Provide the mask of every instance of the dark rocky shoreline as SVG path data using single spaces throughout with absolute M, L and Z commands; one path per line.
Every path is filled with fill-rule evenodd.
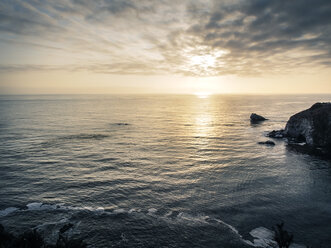
M 0 223 L 0 248 L 86 248 L 87 244 L 81 239 L 72 238 L 67 232 L 75 225 L 70 223 L 64 225 L 59 231 L 57 240 L 55 244 L 50 244 L 46 242 L 44 237 L 35 229 L 31 229 L 24 232 L 17 236 L 10 233 L 6 231 L 4 227 Z
M 291 116 L 286 125 L 285 129 L 277 130 L 273 130 L 266 135 L 271 138 L 278 139 L 283 139 L 285 138 L 288 144 L 289 148 L 299 152 L 314 155 L 328 159 L 331 159 L 331 103 L 316 103 L 311 107 L 292 116 Z

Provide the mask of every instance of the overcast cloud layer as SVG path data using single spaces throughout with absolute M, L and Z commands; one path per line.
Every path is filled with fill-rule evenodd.
M 331 67 L 331 0 L 264 0 L 230 1 L 186 0 L 182 1 L 168 0 L 151 1 L 145 0 L 59 0 L 55 1 L 47 0 L 1 0 L 0 5 L 0 50 L 2 55 L 8 48 L 18 47 L 17 52 L 15 49 L 0 59 L 0 72 L 17 71 L 59 70 L 74 71 L 89 71 L 99 73 L 140 74 L 162 74 L 175 73 L 193 76 L 242 75 L 254 75 L 266 73 L 283 73 L 296 68 Z M 22 56 L 23 52 L 30 56 Z

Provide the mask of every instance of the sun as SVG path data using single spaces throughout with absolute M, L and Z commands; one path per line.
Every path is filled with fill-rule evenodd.
M 213 94 L 210 92 L 197 92 L 193 94 L 197 96 L 197 97 L 202 99 L 207 98 L 211 95 Z

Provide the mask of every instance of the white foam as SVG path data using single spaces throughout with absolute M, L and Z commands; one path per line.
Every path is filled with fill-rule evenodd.
M 141 212 L 141 209 L 139 209 L 133 208 L 129 210 L 128 213 L 130 214 L 136 212 L 138 213 Z
M 31 203 L 27 204 L 27 208 L 30 210 L 39 210 L 42 205 L 42 203 L 34 202 L 35 203 Z
M 219 219 L 215 219 L 216 221 L 226 226 L 235 233 L 239 235 L 239 233 L 237 229 L 229 224 Z M 241 238 L 241 235 L 240 236 Z
M 20 209 L 17 208 L 15 207 L 9 207 L 5 209 L 0 211 L 0 217 L 3 217 L 8 215 Z
M 97 214 L 103 214 L 105 211 L 106 210 L 102 207 L 98 207 L 93 211 Z
M 254 236 L 254 238 L 253 242 L 252 242 L 248 240 L 242 240 L 246 243 L 255 247 L 268 248 L 278 247 L 277 246 L 277 242 L 273 240 L 274 236 L 274 232 L 264 227 L 260 227 L 253 229 L 250 233 L 250 234 L 253 238 Z M 290 245 L 290 248 L 305 248 L 306 246 L 293 243 L 293 244 Z
M 135 210 L 137 209 L 133 208 L 129 210 L 128 213 L 130 214 L 137 211 Z
M 33 202 L 35 203 L 31 203 L 27 204 L 27 206 L 28 210 L 35 211 L 50 210 L 54 210 L 60 207 L 58 206 L 60 205 L 55 205 L 45 204 L 38 202 Z
M 209 217 L 210 216 L 198 215 L 200 216 L 195 216 L 185 213 L 181 212 L 177 215 L 177 219 L 187 221 L 193 223 L 207 223 L 207 221 L 206 221 Z
M 112 212 L 115 214 L 121 214 L 127 212 L 123 209 L 116 209 Z
M 34 202 L 26 205 L 27 209 L 21 209 L 14 207 L 10 207 L 3 210 L 0 210 L 0 217 L 2 217 L 6 216 L 11 213 L 16 211 L 20 212 L 31 211 L 54 211 L 58 210 L 67 211 L 87 211 L 92 212 L 96 214 L 101 214 L 106 213 L 104 208 L 102 207 L 95 207 L 97 208 L 86 206 L 80 207 L 70 206 L 66 206 L 63 204 L 44 204 L 40 202 Z
M 253 242 L 252 242 L 248 240 L 242 240 L 246 243 L 250 245 L 255 247 L 268 248 L 276 247 L 277 245 L 277 244 L 273 239 L 273 235 L 274 235 L 273 231 L 270 230 L 264 227 L 260 227 L 253 229 L 249 234 L 254 238 Z
M 75 211 L 76 210 L 80 210 L 94 212 L 96 209 L 92 207 L 86 206 L 82 207 L 76 207 Z
M 272 239 L 274 234 L 273 231 L 270 230 L 264 227 L 259 227 L 254 229 L 250 232 L 250 235 L 255 238 L 262 239 Z
M 169 212 L 165 214 L 165 217 L 168 217 L 172 215 L 173 211 L 169 211 Z
M 264 227 L 259 227 L 254 229 L 250 231 L 250 235 L 254 238 L 253 243 L 252 241 L 243 239 L 236 228 L 229 224 L 219 219 L 211 218 L 206 215 L 192 215 L 182 212 L 180 212 L 176 217 L 176 221 L 183 221 L 191 223 L 201 223 L 206 224 L 210 223 L 208 220 L 217 222 L 225 226 L 240 237 L 242 241 L 249 245 L 254 247 L 267 248 L 277 247 L 277 243 L 273 240 L 274 232 Z M 131 214 L 135 212 L 139 213 L 142 210 L 140 209 L 133 208 L 128 211 L 120 208 L 116 209 L 111 212 L 106 212 L 103 207 L 99 207 L 95 208 L 86 206 L 80 207 L 70 206 L 66 206 L 63 204 L 45 204 L 38 202 L 35 202 L 27 204 L 27 209 L 21 209 L 14 207 L 10 207 L 0 211 L 0 217 L 6 216 L 14 212 L 19 211 L 23 212 L 26 211 L 53 211 L 57 210 L 76 211 L 88 211 L 97 214 L 102 214 L 106 213 L 111 214 L 120 214 L 127 213 Z M 45 232 L 51 232 L 50 237 L 55 239 L 58 234 L 58 226 L 68 222 L 68 218 L 64 218 L 56 222 L 45 223 L 36 227 L 38 230 L 42 230 Z M 80 223 L 76 223 L 74 227 L 68 231 L 67 235 L 71 235 L 78 232 L 77 228 Z M 172 220 L 171 216 L 174 214 L 171 210 L 163 216 L 158 216 L 170 221 Z M 147 210 L 147 214 L 155 217 L 158 210 L 155 208 L 151 208 Z M 305 246 L 297 244 L 293 244 L 289 247 L 294 248 L 304 248 Z
M 150 208 L 149 210 L 148 208 L 148 214 L 155 214 L 157 211 L 158 210 L 154 208 Z

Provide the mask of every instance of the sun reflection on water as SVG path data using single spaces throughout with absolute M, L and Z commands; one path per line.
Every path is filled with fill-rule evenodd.
M 195 111 L 195 118 L 194 116 L 195 122 L 195 126 L 194 130 L 195 136 L 202 137 L 206 137 L 213 136 L 214 134 L 213 126 L 214 116 L 213 108 L 212 104 L 212 100 L 210 97 L 211 94 L 206 92 L 200 92 L 196 95 L 199 99 L 203 99 L 203 101 L 200 101 L 196 102 Z

